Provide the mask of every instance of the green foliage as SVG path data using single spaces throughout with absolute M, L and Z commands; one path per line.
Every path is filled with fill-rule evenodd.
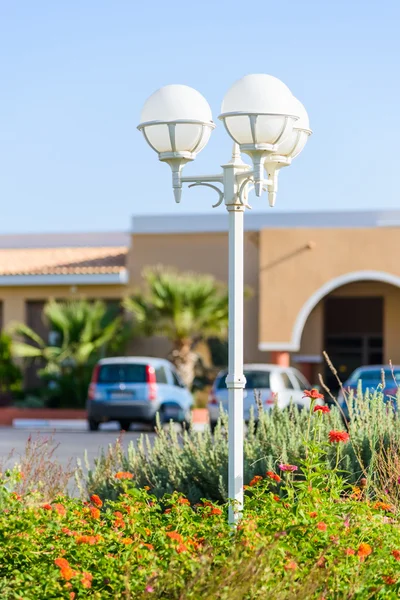
M 193 340 L 212 336 L 219 337 L 226 335 L 228 322 L 228 299 L 226 286 L 217 282 L 212 276 L 187 272 L 181 273 L 171 268 L 156 267 L 145 269 L 143 273 L 145 284 L 145 291 L 139 291 L 125 301 L 125 306 L 134 316 L 138 328 L 145 336 L 156 335 L 164 336 L 172 341 L 189 338 Z
M 147 336 L 163 336 L 172 342 L 173 349 L 170 358 L 178 370 L 184 383 L 191 387 L 194 379 L 195 367 L 198 357 L 193 350 L 198 340 L 210 338 L 225 338 L 227 333 L 228 319 L 228 296 L 226 286 L 218 282 L 211 276 L 185 272 L 181 273 L 172 268 L 154 267 L 143 270 L 145 286 L 143 291 L 138 291 L 124 302 L 125 309 L 133 315 L 135 329 L 138 335 Z
M 236 528 L 232 529 L 227 523 L 228 503 L 220 505 L 204 500 L 192 505 L 186 497 L 176 492 L 158 497 L 153 485 L 138 487 L 137 472 L 115 470 L 123 455 L 120 446 L 113 448 L 107 466 L 112 500 L 96 495 L 90 496 L 90 502 L 58 495 L 45 503 L 41 493 L 28 487 L 25 494 L 14 493 L 15 487 L 27 478 L 21 468 L 6 472 L 0 479 L 0 533 L 0 598 L 32 600 L 42 598 L 115 600 L 125 598 L 167 600 L 263 600 L 268 597 L 283 600 L 361 600 L 376 599 L 394 600 L 400 596 L 400 512 L 381 489 L 370 492 L 368 483 L 356 488 L 345 479 L 344 465 L 347 447 L 353 445 L 344 429 L 329 429 L 340 424 L 337 414 L 314 413 L 312 405 L 308 415 L 272 416 L 277 430 L 292 425 L 295 432 L 301 423 L 302 456 L 290 464 L 282 455 L 278 461 L 271 461 L 269 470 L 251 480 L 246 491 L 244 509 Z M 287 431 L 278 438 L 289 454 L 295 446 L 287 443 L 290 436 Z M 206 466 L 198 462 L 202 479 L 206 478 Z M 175 462 L 172 468 L 180 481 L 179 464 Z M 192 454 L 196 453 L 195 443 L 200 438 L 193 438 Z
M 25 324 L 17 324 L 14 328 L 14 333 L 28 340 L 27 342 L 15 341 L 13 345 L 13 352 L 28 361 L 39 360 L 45 365 L 39 372 L 44 381 L 48 383 L 47 396 L 50 404 L 58 406 L 84 406 L 87 390 L 93 366 L 102 356 L 115 354 L 122 350 L 130 334 L 129 327 L 123 323 L 122 317 L 118 312 L 118 307 L 109 307 L 102 301 L 91 302 L 84 300 L 63 302 L 50 301 L 45 307 L 44 314 L 50 329 L 56 336 L 56 343 L 50 345 Z
M 7 334 L 1 331 L 0 336 L 0 393 L 11 393 L 20 390 L 22 382 L 22 373 L 18 366 L 14 362 L 12 354 L 12 338 Z
M 105 497 L 114 497 L 115 488 L 110 479 L 113 470 L 128 470 L 134 472 L 138 486 L 151 485 L 154 494 L 160 497 L 173 491 L 184 493 L 192 502 L 198 502 L 202 497 L 222 503 L 227 500 L 228 447 L 227 438 L 227 416 L 223 415 L 212 437 L 209 430 L 202 432 L 190 431 L 179 437 L 173 427 L 160 432 L 153 444 L 147 436 L 142 436 L 136 447 L 131 441 L 125 452 L 119 443 L 102 452 L 96 460 L 94 468 L 87 466 L 86 472 L 80 471 L 80 488 L 91 493 L 100 493 Z M 351 419 L 349 425 L 352 444 L 345 444 L 340 449 L 340 461 L 346 480 L 355 484 L 368 473 L 369 484 L 379 487 L 383 481 L 388 485 L 388 476 L 383 466 L 382 453 L 386 457 L 391 450 L 398 455 L 400 447 L 400 420 L 397 412 L 383 401 L 383 395 L 379 392 L 349 398 Z M 246 485 L 256 475 L 262 475 L 280 461 L 295 463 L 305 458 L 304 435 L 308 422 L 308 414 L 293 407 L 283 412 L 277 408 L 260 412 L 257 427 L 253 419 L 249 424 L 244 444 L 244 468 Z M 344 429 L 339 409 L 333 408 L 323 421 L 319 434 L 321 439 L 327 439 L 329 430 Z M 334 467 L 336 460 L 336 452 L 331 448 L 326 457 L 330 468 Z M 380 468 L 369 469 L 379 457 Z

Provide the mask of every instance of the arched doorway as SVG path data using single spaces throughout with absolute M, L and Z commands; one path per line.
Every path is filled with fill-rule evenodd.
M 316 381 L 318 373 L 322 373 L 327 384 L 332 390 L 336 390 L 338 386 L 335 376 L 321 358 L 322 352 L 327 352 L 342 381 L 346 380 L 356 368 L 364 365 L 387 364 L 391 360 L 393 364 L 400 363 L 400 278 L 385 273 L 375 272 L 360 272 L 345 275 L 327 283 L 310 298 L 299 313 L 293 331 L 292 343 L 298 348 L 297 353 L 293 353 L 293 357 L 320 358 L 313 364 L 304 365 L 313 375 L 313 381 Z

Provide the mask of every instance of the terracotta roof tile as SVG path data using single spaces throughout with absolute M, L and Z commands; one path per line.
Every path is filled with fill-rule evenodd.
M 101 274 L 118 273 L 124 270 L 126 266 L 127 247 L 77 247 L 67 248 L 6 249 L 0 249 L 0 276 L 21 275 L 88 274 Z

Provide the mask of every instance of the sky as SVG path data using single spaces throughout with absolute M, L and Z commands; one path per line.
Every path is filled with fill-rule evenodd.
M 254 211 L 343 210 L 393 209 L 399 207 L 400 89 L 400 2 L 396 0 L 297 0 L 250 2 L 235 0 L 84 0 L 0 0 L 0 233 L 130 230 L 133 215 L 154 214 L 212 213 L 211 204 L 215 202 L 214 192 L 205 188 L 184 189 L 181 205 L 174 204 L 169 166 L 159 162 L 136 128 L 145 99 L 161 86 L 171 83 L 182 83 L 196 88 L 209 101 L 217 127 L 206 147 L 184 171 L 185 175 L 216 171 L 231 155 L 231 142 L 218 119 L 223 95 L 236 80 L 249 73 L 268 73 L 280 78 L 306 106 L 313 134 L 301 155 L 280 176 L 276 207 L 269 209 L 266 195 L 251 199 Z

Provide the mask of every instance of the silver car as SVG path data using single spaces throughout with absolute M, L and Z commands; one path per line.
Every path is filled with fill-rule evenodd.
M 148 357 L 118 357 L 100 360 L 94 369 L 88 393 L 87 406 L 88 425 L 91 431 L 97 431 L 101 422 L 118 421 L 123 430 L 128 430 L 132 422 L 145 423 L 151 425 L 155 424 L 156 415 L 158 412 L 162 423 L 172 420 L 182 423 L 188 423 L 190 419 L 190 412 L 193 402 L 192 395 L 180 379 L 173 365 L 168 360 Z
M 310 400 L 304 397 L 304 391 L 311 388 L 310 384 L 298 370 L 290 367 L 285 368 L 272 364 L 245 364 L 244 369 L 244 374 L 247 380 L 244 392 L 244 421 L 249 422 L 251 409 L 253 406 L 255 419 L 257 420 L 256 401 L 254 393 L 256 389 L 260 394 L 264 409 L 270 409 L 276 404 L 281 409 L 286 408 L 291 402 L 299 408 L 309 408 Z M 208 406 L 210 425 L 213 430 L 218 420 L 221 404 L 224 411 L 228 413 L 228 392 L 225 381 L 228 372 L 224 370 L 219 373 L 214 383 L 210 394 Z

